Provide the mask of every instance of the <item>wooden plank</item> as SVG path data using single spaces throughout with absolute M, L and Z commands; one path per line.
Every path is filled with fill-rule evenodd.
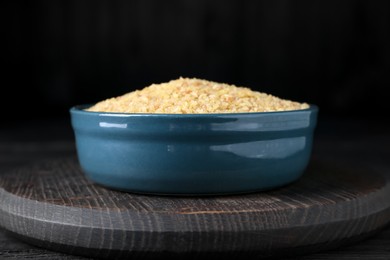
M 219 256 L 256 257 L 285 254 L 291 255 L 312 252 L 336 247 L 353 242 L 372 234 L 390 221 L 390 202 L 386 198 L 390 196 L 390 188 L 389 179 L 374 169 L 362 167 L 347 167 L 338 161 L 314 161 L 302 179 L 294 184 L 267 192 L 228 196 L 188 197 L 152 196 L 119 192 L 96 185 L 85 178 L 75 158 L 71 157 L 66 159 L 51 160 L 16 170 L 0 176 L 0 222 L 3 227 L 27 242 L 53 250 L 82 255 L 109 258 L 117 258 L 134 256 L 153 257 L 174 257 L 212 255 Z

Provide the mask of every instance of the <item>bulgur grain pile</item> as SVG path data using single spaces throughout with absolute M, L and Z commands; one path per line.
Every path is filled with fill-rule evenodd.
M 180 78 L 166 83 L 157 84 L 153 84 L 141 90 L 137 90 L 118 97 L 111 98 L 100 102 L 89 108 L 88 111 L 105 112 L 134 113 L 158 113 L 181 114 L 216 113 L 262 112 L 276 111 L 295 110 L 304 109 L 310 107 L 305 103 L 300 103 L 281 99 L 271 95 L 251 90 L 245 87 L 239 87 L 231 85 L 193 78 Z

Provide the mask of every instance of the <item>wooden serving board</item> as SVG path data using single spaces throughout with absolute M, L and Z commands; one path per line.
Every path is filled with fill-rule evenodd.
M 73 254 L 110 259 L 136 257 L 147 258 L 151 257 L 196 258 L 206 255 L 211 257 L 252 258 L 286 255 L 302 254 L 336 247 L 359 240 L 375 232 L 390 222 L 390 181 L 385 174 L 363 167 L 343 166 L 336 162 L 313 160 L 303 177 L 298 181 L 288 186 L 270 191 L 232 196 L 178 197 L 143 195 L 114 191 L 94 184 L 85 178 L 75 157 L 44 162 L 5 174 L 0 175 L 0 225 L 23 240 L 41 247 Z

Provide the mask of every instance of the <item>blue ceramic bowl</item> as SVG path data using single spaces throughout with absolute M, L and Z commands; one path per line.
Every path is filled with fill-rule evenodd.
M 316 124 L 318 108 L 312 104 L 309 109 L 279 112 L 242 113 L 224 114 L 135 114 L 92 112 L 82 110 L 89 106 L 77 106 L 70 109 L 72 124 L 74 130 L 79 161 L 84 172 L 94 182 L 115 189 L 141 193 L 197 195 L 202 194 L 226 194 L 241 193 L 265 190 L 285 185 L 298 179 L 303 173 L 310 159 L 314 129 Z

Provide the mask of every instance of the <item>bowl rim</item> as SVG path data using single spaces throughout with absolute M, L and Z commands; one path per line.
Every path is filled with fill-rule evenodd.
M 134 113 L 112 112 L 89 111 L 83 110 L 95 104 L 88 104 L 76 105 L 70 108 L 69 111 L 71 114 L 86 115 L 100 116 L 125 117 L 176 117 L 184 118 L 203 117 L 218 117 L 241 116 L 250 116 L 273 115 L 281 115 L 302 113 L 313 112 L 318 112 L 319 108 L 317 105 L 309 103 L 309 107 L 304 109 L 292 110 L 279 111 L 257 112 L 250 112 L 228 113 L 202 113 L 178 114 L 170 113 Z

